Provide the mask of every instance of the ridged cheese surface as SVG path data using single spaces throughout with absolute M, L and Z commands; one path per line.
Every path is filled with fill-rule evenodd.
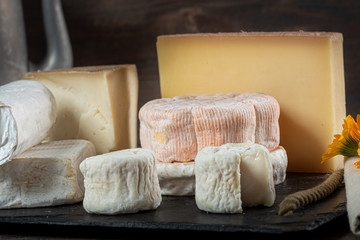
M 226 143 L 240 143 L 245 142 L 258 143 L 267 147 L 270 151 L 278 147 L 280 142 L 279 123 L 280 108 L 276 99 L 269 95 L 258 93 L 232 93 L 228 94 L 198 95 L 179 96 L 172 98 L 155 99 L 145 104 L 139 111 L 140 129 L 140 142 L 142 147 L 150 149 L 154 151 L 158 161 L 165 162 L 188 162 L 194 160 L 198 151 L 207 146 L 219 146 Z
M 80 169 L 84 177 L 85 194 L 83 202 L 83 207 L 88 213 L 113 215 L 118 214 L 134 213 L 146 210 L 153 210 L 160 206 L 162 200 L 157 173 L 155 156 L 153 152 L 147 149 L 135 148 L 131 148 L 112 152 L 90 157 L 84 160 L 80 165 Z

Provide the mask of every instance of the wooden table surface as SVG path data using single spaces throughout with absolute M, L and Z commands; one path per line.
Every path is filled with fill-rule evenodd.
M 344 41 L 344 60 L 346 88 L 347 111 L 354 116 L 360 112 L 360 1 L 354 0 L 339 1 L 335 0 L 276 0 L 272 1 L 250 0 L 227 0 L 223 1 L 209 0 L 189 0 L 179 1 L 167 0 L 62 0 L 63 8 L 72 45 L 74 57 L 74 66 L 104 65 L 111 64 L 136 64 L 139 76 L 139 107 L 151 99 L 160 97 L 158 69 L 155 43 L 157 35 L 180 33 L 215 32 L 259 31 L 330 31 L 343 33 Z M 38 235 L 46 234 L 51 239 L 55 239 L 59 236 L 70 239 L 80 236 L 85 239 L 93 239 L 105 236 L 117 236 L 113 238 L 131 238 L 138 236 L 138 232 L 129 232 L 117 230 L 113 232 L 106 229 L 93 231 L 89 229 L 71 229 L 63 227 L 49 228 L 23 226 L 13 231 L 10 226 L 0 226 L 1 239 L 36 239 Z M 44 57 L 46 44 L 42 25 L 41 8 L 41 0 L 27 1 L 23 0 L 29 56 L 35 62 L 39 61 Z M 316 230 L 294 235 L 308 238 L 327 239 L 359 239 L 350 233 L 346 214 Z M 247 233 L 240 236 L 266 238 L 270 237 L 283 238 L 294 237 L 288 235 L 272 236 Z M 174 236 L 167 233 L 151 232 L 159 236 Z M 176 235 L 192 236 L 192 232 L 181 232 Z M 214 233 L 202 233 L 212 237 Z M 224 233 L 220 236 L 229 235 Z

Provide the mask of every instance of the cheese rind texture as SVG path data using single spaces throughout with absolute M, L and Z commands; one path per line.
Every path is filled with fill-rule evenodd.
M 288 163 L 288 159 L 286 150 L 281 146 L 270 152 L 270 159 L 272 166 L 273 170 L 273 174 L 274 184 L 277 185 L 284 182 L 286 179 L 286 175 Z
M 83 202 L 83 207 L 88 213 L 113 215 L 117 214 L 134 213 L 145 210 L 151 210 L 155 209 L 160 205 L 162 198 L 156 169 L 155 156 L 153 152 L 147 149 L 134 148 L 132 149 L 127 149 L 104 154 L 91 157 L 82 162 L 80 166 L 80 170 L 84 176 L 85 190 L 85 196 Z
M 223 150 L 217 147 L 205 147 L 197 154 L 195 162 L 195 177 L 196 181 L 195 192 L 195 199 L 197 207 L 203 211 L 215 213 L 242 213 L 241 187 L 240 164 L 240 156 L 236 152 Z
M 79 164 L 87 157 L 95 155 L 95 147 L 91 142 L 84 140 L 63 140 L 43 143 L 33 147 L 20 154 L 11 161 L 0 166 L 0 208 L 26 208 L 51 206 L 76 203 L 82 201 L 84 193 L 83 177 L 79 169 Z
M 218 213 L 242 213 L 242 207 L 252 207 L 261 205 L 269 207 L 274 204 L 276 193 L 273 178 L 273 171 L 268 149 L 261 145 L 250 143 L 243 143 L 233 144 L 229 143 L 218 147 L 206 147 L 199 151 L 195 160 L 195 177 L 196 181 L 195 192 L 195 198 L 198 208 L 204 211 Z
M 19 154 L 32 147 L 38 144 L 46 138 L 51 130 L 56 118 L 56 104 L 53 94 L 42 84 L 35 81 L 18 80 L 13 82 L 0 86 L 0 131 L 1 135 L 0 140 L 0 165 L 10 161 Z
M 244 103 L 248 103 L 253 105 L 255 111 L 256 119 L 255 139 L 255 143 L 261 144 L 266 147 L 271 151 L 275 149 L 279 146 L 280 140 L 280 130 L 279 123 L 280 111 L 280 107 L 278 101 L 272 96 L 266 94 L 256 93 L 241 93 L 243 94 L 235 93 L 231 93 L 228 95 L 235 97 L 236 100 Z
M 158 177 L 162 195 L 175 196 L 193 196 L 195 193 L 195 179 L 194 166 L 195 164 L 193 160 L 192 162 L 183 162 L 185 163 L 178 162 L 170 163 L 158 162 L 156 163 L 157 167 Z
M 171 163 L 157 162 L 157 167 L 158 177 L 162 195 L 177 196 L 191 196 L 195 195 L 195 171 L 194 173 L 195 161 L 189 162 L 177 162 Z M 277 147 L 277 148 L 270 152 L 270 160 L 273 170 L 273 181 L 275 185 L 283 183 L 286 179 L 287 163 L 288 161 L 286 151 L 282 146 Z
M 236 92 L 260 92 L 273 96 L 278 102 L 281 108 L 280 121 L 280 144 L 286 149 L 289 159 L 288 172 L 331 172 L 336 169 L 343 166 L 342 158 L 335 158 L 321 164 L 321 157 L 333 139 L 333 135 L 340 133 L 343 120 L 346 116 L 344 72 L 343 61 L 343 39 L 341 33 L 305 32 L 258 32 L 250 33 L 191 34 L 159 36 L 157 40 L 157 47 L 161 92 L 162 98 L 170 98 L 181 95 L 195 95 Z
M 43 83 L 53 94 L 57 103 L 57 118 L 49 137 L 50 140 L 73 139 L 85 139 L 91 141 L 96 147 L 97 154 L 107 153 L 106 152 L 129 148 L 133 148 L 137 146 L 138 81 L 136 65 L 110 65 L 108 66 L 80 67 L 76 68 L 31 72 L 24 74 L 23 79 L 30 79 Z
M 219 146 L 226 143 L 231 143 L 250 142 L 262 144 L 272 150 L 278 147 L 280 139 L 279 130 L 279 119 L 280 109 L 276 99 L 268 95 L 259 93 L 232 93 L 230 94 L 198 95 L 177 96 L 173 98 L 165 98 L 152 100 L 145 104 L 139 111 L 140 129 L 140 142 L 142 147 L 150 149 L 154 151 L 158 161 L 165 162 L 188 162 L 194 160 L 198 151 L 207 146 Z

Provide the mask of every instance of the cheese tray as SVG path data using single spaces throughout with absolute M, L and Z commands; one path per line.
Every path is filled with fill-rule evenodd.
M 346 213 L 346 202 L 345 189 L 343 186 L 336 190 L 333 194 L 326 198 L 296 211 L 290 216 L 278 216 L 277 213 L 279 204 L 288 194 L 313 187 L 325 180 L 329 175 L 325 174 L 288 173 L 285 182 L 276 186 L 276 200 L 273 207 L 264 207 L 244 208 L 243 214 L 219 214 L 207 213 L 198 209 L 196 205 L 194 196 L 177 197 L 173 196 L 163 196 L 161 205 L 156 210 L 146 211 L 131 214 L 115 215 L 92 215 L 87 213 L 83 208 L 82 203 L 52 207 L 12 209 L 6 209 L 0 210 L 0 224 L 8 224 L 22 226 L 30 226 L 34 225 L 44 227 L 58 226 L 72 228 L 83 227 L 115 229 L 120 229 L 140 231 L 149 230 L 165 231 L 170 230 L 231 233 L 241 232 L 256 233 L 269 233 L 274 234 L 291 233 L 303 231 L 311 231 L 341 216 Z

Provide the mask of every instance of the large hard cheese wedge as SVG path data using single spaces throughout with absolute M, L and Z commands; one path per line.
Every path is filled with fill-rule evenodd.
M 181 96 L 170 98 L 155 99 L 145 104 L 139 111 L 140 129 L 140 142 L 142 147 L 150 149 L 154 151 L 158 161 L 165 162 L 188 162 L 194 160 L 198 151 L 207 146 L 219 146 L 226 143 L 231 143 L 252 142 L 261 144 L 265 146 L 271 151 L 279 146 L 279 119 L 280 109 L 277 100 L 269 95 L 257 93 L 230 93 L 232 94 L 197 95 Z
M 55 205 L 76 203 L 82 200 L 84 195 L 84 188 L 83 177 L 79 169 L 79 164 L 87 157 L 95 155 L 95 150 L 94 146 L 91 142 L 84 140 L 63 140 L 44 143 L 35 146 L 27 150 L 9 162 L 0 166 L 0 208 L 12 208 L 35 207 L 51 206 Z
M 342 40 L 341 33 L 293 32 L 271 33 L 244 33 L 194 34 L 159 36 L 157 44 L 160 80 L 162 97 L 169 98 L 180 95 L 225 93 L 234 92 L 262 92 L 277 98 L 281 108 L 280 121 L 280 134 L 281 144 L 286 149 L 289 159 L 288 171 L 311 172 L 327 172 L 343 166 L 342 158 L 336 158 L 321 165 L 321 156 L 327 149 L 327 145 L 332 142 L 333 135 L 341 131 L 342 121 L 346 116 Z
M 80 138 L 90 140 L 95 146 L 98 154 L 121 149 L 129 148 L 137 146 L 137 113 L 138 91 L 138 81 L 136 67 L 133 65 L 117 65 L 115 66 L 106 66 L 84 67 L 46 71 L 31 72 L 24 75 L 22 79 L 30 79 L 38 81 L 42 83 L 49 88 L 54 95 L 57 103 L 57 119 L 50 134 L 50 140 L 56 140 Z
M 55 121 L 56 117 L 56 105 L 54 97 L 50 91 L 41 83 L 33 81 L 18 80 L 2 86 L 0 88 L 0 165 L 10 161 L 16 156 L 31 147 L 41 142 L 48 136 L 49 132 Z

